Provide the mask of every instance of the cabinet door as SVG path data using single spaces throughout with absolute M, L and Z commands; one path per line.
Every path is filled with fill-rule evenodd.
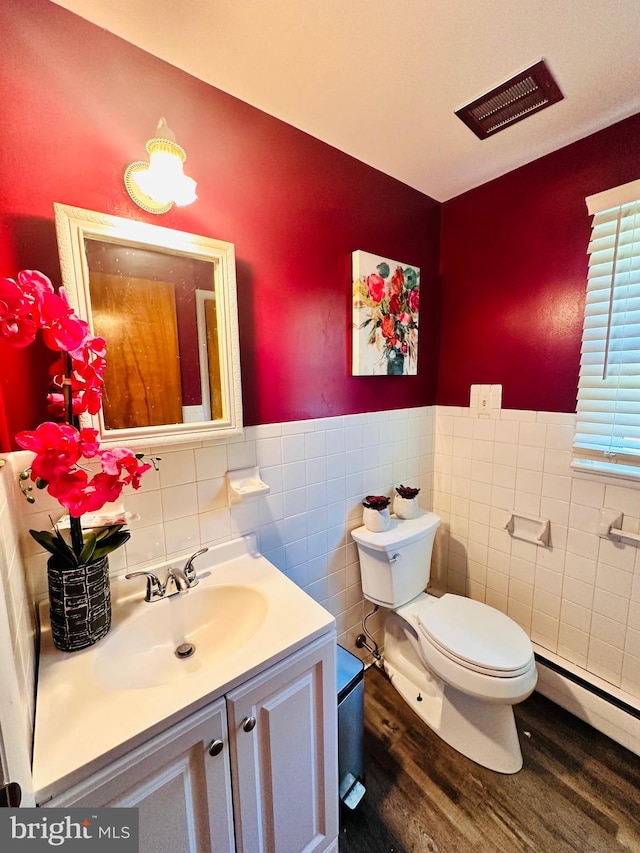
M 235 849 L 231 800 L 229 755 L 225 703 L 220 699 L 107 767 L 50 802 L 45 806 L 90 806 L 137 807 L 139 811 L 140 839 L 140 853 L 230 853 Z
M 337 710 L 335 665 L 336 640 L 333 632 L 328 638 L 320 639 L 228 694 L 227 698 L 237 850 L 241 853 L 300 853 L 304 851 L 324 851 L 335 845 L 338 834 Z

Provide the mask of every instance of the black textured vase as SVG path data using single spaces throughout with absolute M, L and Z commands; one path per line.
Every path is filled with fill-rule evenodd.
M 54 644 L 58 649 L 71 652 L 89 647 L 106 635 L 111 623 L 111 607 L 108 557 L 106 556 L 94 562 L 73 568 L 62 568 L 56 565 L 54 556 L 50 558 L 47 566 L 51 627 Z

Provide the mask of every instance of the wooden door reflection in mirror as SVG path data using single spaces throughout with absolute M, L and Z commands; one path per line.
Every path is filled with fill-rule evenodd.
M 180 423 L 183 419 L 175 293 L 171 283 L 138 279 L 125 279 L 109 274 L 91 273 L 91 293 L 95 334 L 109 340 L 109 354 L 105 376 L 105 388 L 103 398 L 104 420 L 107 429 L 123 429 L 139 426 Z M 119 306 L 126 303 L 129 307 L 127 319 L 123 323 L 118 317 Z
M 214 263 L 206 261 L 90 239 L 85 239 L 94 333 L 107 339 L 109 348 L 103 405 L 105 429 L 122 429 L 218 419 L 223 416 L 220 367 L 215 310 Z M 211 297 L 204 304 L 212 307 L 205 311 L 204 328 L 209 330 L 204 343 L 200 345 L 201 332 L 198 313 L 199 294 L 207 294 Z M 206 369 L 206 386 L 203 380 L 203 358 Z

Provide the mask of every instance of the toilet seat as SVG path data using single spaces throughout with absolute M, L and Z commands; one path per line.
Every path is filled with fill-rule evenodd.
M 420 644 L 429 644 L 451 661 L 465 669 L 496 678 L 513 678 L 526 674 L 531 668 L 533 657 L 530 639 L 519 625 L 503 613 L 480 602 L 448 593 L 438 599 L 423 600 L 412 610 L 419 629 Z

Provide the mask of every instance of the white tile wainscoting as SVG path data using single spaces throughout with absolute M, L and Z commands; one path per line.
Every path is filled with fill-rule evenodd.
M 18 695 L 25 712 L 22 718 L 24 726 L 24 740 L 30 755 L 35 704 L 36 640 L 36 629 L 35 612 L 25 581 L 25 572 L 19 543 L 18 524 L 20 505 L 16 505 L 17 495 L 14 472 L 11 464 L 2 465 L 0 460 L 0 607 L 6 607 L 6 620 L 2 618 L 2 624 L 8 623 L 10 651 L 5 651 L 5 660 L 13 657 Z
M 537 647 L 536 651 L 544 660 L 538 659 L 538 679 L 537 690 L 542 694 L 636 754 L 640 756 L 640 718 L 633 707 L 629 708 L 628 695 L 602 680 L 546 650 Z
M 610 683 L 629 705 L 640 709 L 640 549 L 633 543 L 598 537 L 599 509 L 605 507 L 624 511 L 624 529 L 637 534 L 640 527 L 640 482 L 574 474 L 569 467 L 574 415 L 529 411 L 502 410 L 485 419 L 474 415 L 469 408 L 435 407 L 433 509 L 444 519 L 435 550 L 436 573 L 450 591 L 468 595 L 504 611 L 522 626 L 543 654 L 546 650 L 593 682 Z M 513 510 L 550 519 L 550 543 L 546 547 L 513 538 L 504 528 Z
M 613 691 L 634 707 L 640 706 L 640 559 L 637 546 L 598 538 L 597 517 L 602 505 L 623 510 L 625 530 L 640 531 L 640 484 L 572 474 L 569 467 L 573 415 L 496 409 L 487 419 L 466 408 L 436 406 L 249 427 L 239 439 L 161 449 L 160 471 L 148 473 L 139 492 L 126 491 L 125 507 L 141 516 L 132 526 L 132 540 L 110 558 L 113 574 L 255 531 L 262 553 L 337 617 L 339 641 L 351 650 L 369 604 L 362 599 L 357 552 L 348 532 L 361 523 L 361 498 L 368 493 L 390 493 L 399 482 L 421 487 L 420 506 L 433 509 L 443 518 L 434 553 L 432 587 L 473 596 L 509 614 L 528 632 L 538 649 L 595 682 L 614 685 Z M 13 504 L 31 601 L 46 593 L 45 555 L 27 533 L 29 528 L 46 528 L 49 514 L 60 514 L 59 504 L 40 492 L 33 506 L 19 499 L 13 474 L 29 461 L 29 454 L 15 453 L 2 473 L 9 497 L 0 498 L 0 519 L 8 518 L 9 504 Z M 228 506 L 224 475 L 227 470 L 257 465 L 272 493 L 254 502 Z M 551 539 L 548 548 L 511 538 L 504 527 L 512 510 L 551 519 Z M 380 640 L 382 612 L 367 624 Z M 621 712 L 611 706 L 612 737 Z M 591 722 L 607 717 L 606 701 Z M 640 752 L 640 737 L 631 733 L 631 746 Z M 20 554 L 14 553 L 11 565 L 20 565 Z M 562 698 L 555 675 L 552 689 Z M 30 624 L 26 605 L 22 625 Z
M 131 542 L 110 556 L 111 574 L 120 574 L 134 566 L 139 567 L 251 532 L 257 534 L 261 552 L 336 617 L 340 643 L 353 650 L 355 638 L 361 631 L 362 617 L 368 606 L 363 603 L 356 549 L 348 532 L 362 523 L 362 498 L 368 494 L 392 494 L 395 485 L 403 483 L 421 488 L 420 504 L 430 509 L 433 460 L 433 407 L 424 407 L 295 422 L 248 427 L 241 438 L 153 450 L 161 459 L 158 472 L 147 472 L 138 491 L 128 489 L 123 493 L 126 510 L 139 514 L 140 520 L 131 523 Z M 23 502 L 19 534 L 31 596 L 35 600 L 46 594 L 46 555 L 28 533 L 29 528 L 46 529 L 51 514 L 55 519 L 61 515 L 59 503 L 40 491 L 33 506 Z M 253 502 L 228 505 L 225 472 L 257 465 L 271 493 Z M 30 454 L 14 453 L 10 460 L 15 472 L 29 463 Z M 380 621 L 371 620 L 368 627 L 379 628 Z

